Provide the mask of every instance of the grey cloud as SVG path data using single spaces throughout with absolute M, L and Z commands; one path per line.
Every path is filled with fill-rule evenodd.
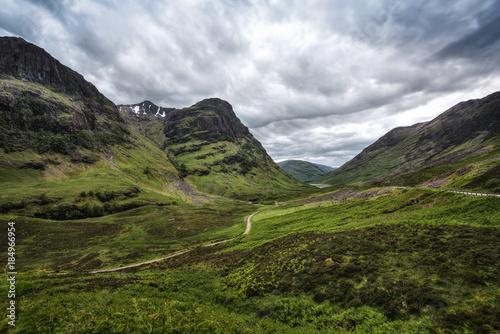
M 478 16 L 478 26 L 474 31 L 451 43 L 438 52 L 436 56 L 443 58 L 468 58 L 477 59 L 494 58 L 495 63 L 497 60 L 498 54 L 500 50 L 500 3 L 496 2 Z
M 478 96 L 470 91 L 498 90 L 500 67 L 496 56 L 499 52 L 500 6 L 496 1 L 415 1 L 391 0 L 361 1 L 293 1 L 239 0 L 172 2 L 145 0 L 105 1 L 89 0 L 84 3 L 75 0 L 55 1 L 5 0 L 0 12 L 0 28 L 39 45 L 65 64 L 81 73 L 116 103 L 136 103 L 146 99 L 167 107 L 187 107 L 206 97 L 218 96 L 231 103 L 236 113 L 264 145 L 274 159 L 308 159 L 329 165 L 342 164 L 393 127 L 422 121 L 422 115 L 410 112 L 451 95 L 466 99 Z M 445 111 L 435 109 L 433 115 Z
M 16 36 L 21 36 L 27 40 L 33 42 L 37 41 L 40 30 L 39 18 L 40 14 L 35 10 L 33 5 L 28 4 L 25 8 L 26 10 L 19 13 L 19 15 L 12 15 L 12 12 L 16 11 L 17 4 L 9 2 L 4 2 L 0 11 L 0 28 L 1 28 Z

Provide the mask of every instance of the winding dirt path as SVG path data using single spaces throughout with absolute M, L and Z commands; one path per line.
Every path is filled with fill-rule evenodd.
M 247 226 L 245 232 L 243 234 L 245 235 L 249 233 L 251 228 L 251 221 L 252 217 L 258 213 L 259 212 L 256 212 L 252 214 L 247 218 Z
M 157 262 L 178 256 L 192 251 L 195 249 L 190 249 L 161 258 L 147 261 L 129 265 L 120 267 L 91 271 L 86 273 L 94 274 L 99 273 L 113 272 L 121 270 L 140 266 Z M 247 220 L 246 230 L 244 231 L 243 235 L 247 235 L 251 229 L 251 218 L 259 212 L 255 212 L 248 217 Z M 226 240 L 220 241 L 205 245 L 201 247 L 210 247 L 231 241 L 232 239 L 228 239 Z

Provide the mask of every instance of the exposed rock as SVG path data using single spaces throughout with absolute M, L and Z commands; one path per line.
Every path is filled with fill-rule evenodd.
M 18 79 L 22 81 L 40 84 L 49 87 L 52 91 L 65 93 L 74 96 L 76 100 L 85 100 L 85 106 L 95 112 L 109 117 L 114 120 L 122 121 L 117 109 L 113 103 L 98 91 L 94 85 L 86 81 L 83 76 L 62 64 L 43 49 L 37 46 L 27 42 L 21 38 L 13 37 L 0 37 L 0 79 Z
M 167 116 L 171 112 L 177 109 L 171 108 L 160 107 L 151 102 L 146 100 L 140 103 L 128 105 L 118 105 L 120 113 L 125 114 L 136 116 L 138 120 L 150 120 L 153 118 L 163 118 Z
M 230 139 L 235 140 L 249 134 L 248 128 L 244 126 L 234 113 L 231 105 L 227 102 L 217 98 L 209 98 L 201 101 L 190 107 L 179 110 L 175 110 L 168 114 L 165 120 L 165 126 L 164 131 L 165 135 L 169 140 L 178 141 L 187 136 L 194 138 L 203 137 L 207 138 L 207 135 L 214 134 L 218 134 L 226 139 Z
M 0 144 L 7 152 L 24 150 L 29 148 L 34 149 L 40 153 L 51 151 L 67 154 L 74 152 L 77 146 L 92 149 L 108 144 L 126 141 L 127 130 L 116 106 L 78 73 L 63 65 L 41 48 L 16 37 L 0 37 Z

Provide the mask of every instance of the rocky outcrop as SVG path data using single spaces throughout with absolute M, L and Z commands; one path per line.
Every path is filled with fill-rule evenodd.
M 0 37 L 0 78 L 7 78 L 11 77 L 28 82 L 37 83 L 55 88 L 69 94 L 77 94 L 89 98 L 93 98 L 100 94 L 95 86 L 86 81 L 83 76 L 72 70 L 55 59 L 43 49 L 37 46 L 27 42 L 21 38 L 13 37 Z M 104 96 L 99 97 L 104 98 Z
M 6 152 L 34 149 L 40 153 L 51 151 L 69 154 L 79 147 L 95 149 L 104 145 L 126 141 L 128 132 L 123 119 L 120 115 L 116 106 L 78 73 L 63 65 L 44 50 L 19 38 L 11 37 L 0 37 L 0 145 Z
M 250 134 L 248 128 L 242 124 L 235 114 L 231 105 L 227 102 L 217 98 L 211 98 L 203 100 L 188 108 L 173 111 L 166 116 L 165 120 L 164 135 L 171 141 L 184 141 L 192 138 L 205 139 L 211 137 L 218 137 L 225 140 L 236 140 Z
M 24 82 L 28 82 L 40 84 L 47 87 L 56 92 L 61 92 L 75 97 L 75 99 L 84 100 L 87 108 L 98 114 L 105 115 L 117 121 L 122 121 L 117 109 L 113 103 L 98 91 L 94 85 L 86 81 L 83 76 L 62 64 L 43 49 L 37 46 L 27 42 L 21 38 L 13 37 L 0 37 L 0 79 L 17 79 Z

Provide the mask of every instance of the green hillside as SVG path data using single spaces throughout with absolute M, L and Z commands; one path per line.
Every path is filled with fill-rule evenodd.
M 327 173 L 321 168 L 311 163 L 305 161 L 295 160 L 287 160 L 278 163 L 278 167 L 279 166 L 285 171 L 292 176 L 297 179 L 307 183 L 312 182 L 320 178 Z
M 415 172 L 423 168 L 449 164 L 477 154 L 486 152 L 491 150 L 491 145 L 499 140 L 500 130 L 500 91 L 482 99 L 463 102 L 451 108 L 430 122 L 422 123 L 407 127 L 393 129 L 340 168 L 329 173 L 318 182 L 330 184 L 348 184 L 366 181 L 385 176 L 398 172 L 406 173 Z
M 221 195 L 228 197 L 254 201 L 265 196 L 275 196 L 281 193 L 307 189 L 307 186 L 291 177 L 278 167 L 261 145 L 235 115 L 230 104 L 222 100 L 213 98 L 201 101 L 188 108 L 172 111 L 165 119 L 165 125 L 164 132 L 166 140 L 164 144 L 172 160 L 180 169 L 183 176 L 198 189 L 206 193 Z

